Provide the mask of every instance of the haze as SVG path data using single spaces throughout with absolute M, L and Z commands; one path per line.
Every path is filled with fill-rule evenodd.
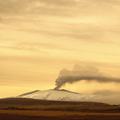
M 74 64 L 85 65 L 91 65 L 99 68 L 103 72 L 107 74 L 112 76 L 119 77 L 120 69 L 120 0 L 0 0 L 0 97 L 6 97 L 15 96 L 24 92 L 37 89 L 50 89 L 55 87 L 55 81 L 61 69 L 66 68 L 71 69 Z M 84 93 L 97 93 L 100 91 L 106 91 L 110 91 L 111 93 L 112 102 L 116 99 L 120 99 L 119 95 L 120 91 L 119 89 L 120 85 L 116 83 L 100 83 L 94 82 L 90 83 L 86 82 L 79 82 L 72 85 L 67 84 L 62 88 L 66 89 Z

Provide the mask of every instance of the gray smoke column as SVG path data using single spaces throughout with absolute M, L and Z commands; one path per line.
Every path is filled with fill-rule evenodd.
M 100 82 L 103 83 L 112 82 L 116 83 L 120 83 L 120 78 L 116 77 L 114 77 L 101 73 L 97 68 L 89 66 L 80 66 L 76 65 L 73 69 L 74 70 L 69 71 L 71 70 L 64 69 L 61 71 L 60 72 L 60 73 L 57 79 L 56 80 L 56 88 L 54 89 L 59 89 L 66 84 L 69 83 L 71 84 L 76 82 L 78 81 L 82 81 L 84 80 L 89 82 L 94 81 Z

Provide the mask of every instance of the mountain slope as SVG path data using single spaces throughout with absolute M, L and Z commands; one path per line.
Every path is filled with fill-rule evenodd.
M 61 101 L 89 101 L 96 98 L 95 97 L 94 95 L 83 95 L 78 93 L 72 92 L 65 90 L 57 90 L 51 89 L 51 90 L 37 91 L 39 90 L 31 92 L 23 94 L 17 97 L 22 98 L 30 98 L 35 99 L 46 100 Z

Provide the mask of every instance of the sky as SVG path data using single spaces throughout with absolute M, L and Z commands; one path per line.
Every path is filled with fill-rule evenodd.
M 110 75 L 116 77 L 120 77 L 120 26 L 120 0 L 0 0 L 0 98 L 5 97 L 9 97 L 14 96 L 30 91 L 38 89 L 40 90 L 51 89 L 55 87 L 55 81 L 59 74 L 62 69 L 72 69 L 76 64 L 82 66 L 91 66 L 96 67 L 105 74 Z M 120 84 L 116 83 L 106 83 L 90 82 L 84 81 L 71 84 L 67 84 L 62 88 L 74 91 L 87 94 L 98 93 L 108 93 L 111 98 L 112 98 L 111 102 L 118 103 L 118 101 L 114 101 L 120 99 L 119 92 Z M 115 96 L 113 98 L 113 92 Z

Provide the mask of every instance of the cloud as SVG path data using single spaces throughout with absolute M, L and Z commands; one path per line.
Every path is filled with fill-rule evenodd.
M 119 27 L 118 27 L 120 24 L 119 19 L 120 5 L 120 1 L 116 0 L 115 1 L 111 0 L 109 2 L 106 0 L 102 0 L 98 1 L 94 0 L 83 0 L 77 1 L 77 5 L 75 0 L 5 0 L 7 1 L 0 0 L 0 13 L 2 13 L 2 21 L 6 21 L 4 23 L 11 25 L 12 29 L 13 29 L 19 32 L 24 31 L 22 32 L 27 32 L 34 33 L 50 37 L 50 39 L 59 39 L 57 38 L 65 39 L 72 39 L 74 40 L 92 42 L 90 41 L 97 42 L 102 42 L 106 41 L 108 42 L 115 41 L 119 36 Z M 17 16 L 22 16 L 23 18 L 22 19 Z M 117 38 L 113 40 L 113 37 Z M 1 19 L 0 22 L 1 24 Z
M 100 90 L 102 91 L 98 91 L 94 92 L 94 95 L 98 95 L 107 96 L 116 95 L 120 94 L 120 92 L 118 91 L 106 90 Z
M 59 8 L 60 6 L 62 11 L 63 6 L 69 6 L 70 3 L 72 6 L 73 1 L 71 0 L 70 1 L 66 0 L 65 1 L 63 0 L 55 1 L 57 0 L 19 0 L 21 1 L 17 0 L 5 0 L 7 1 L 0 0 L 0 12 L 3 13 L 22 13 L 20 14 L 29 13 L 41 13 L 41 15 L 43 11 L 43 13 L 47 13 L 49 14 L 53 12 L 53 13 L 60 12 Z
M 111 104 L 120 104 L 120 100 L 119 102 L 120 98 L 120 91 L 113 91 L 112 89 L 110 90 L 103 90 L 94 92 L 93 95 L 95 95 L 98 102 L 103 102 L 106 103 L 104 102 Z
M 78 0 L 80 1 L 72 0 L 5 0 L 7 1 L 0 0 L 0 12 L 3 13 L 36 13 L 52 14 L 56 15 L 58 14 L 68 15 L 72 15 L 72 13 L 77 14 L 76 12 L 79 11 L 79 14 L 84 14 L 85 12 L 85 14 L 89 13 L 90 14 L 92 12 L 97 13 L 101 13 L 98 11 L 104 11 L 104 13 L 109 12 L 110 14 L 109 9 L 110 11 L 112 6 L 112 10 L 119 10 L 120 2 L 119 0 L 109 0 L 109 3 L 108 0 L 99 0 L 101 1 L 95 0 Z M 105 9 L 106 11 L 103 10 Z

